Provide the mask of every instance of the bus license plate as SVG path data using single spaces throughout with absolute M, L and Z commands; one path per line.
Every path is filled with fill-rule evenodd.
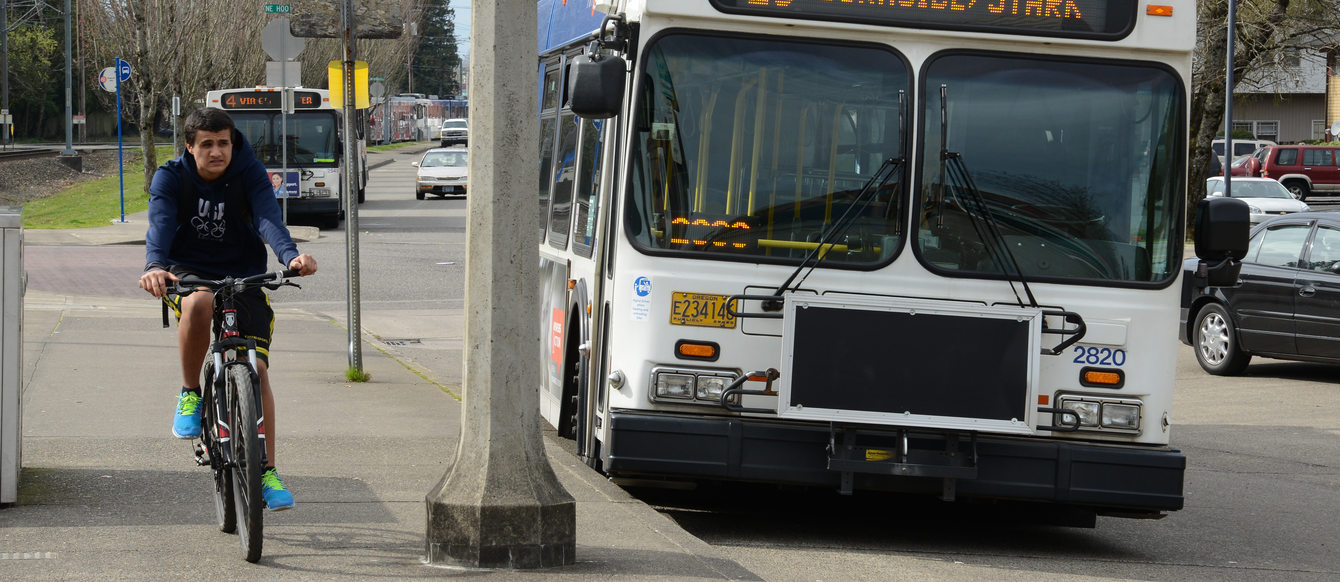
M 736 325 L 736 318 L 727 311 L 728 300 L 729 296 L 721 295 L 674 291 L 672 295 L 672 310 L 670 320 L 671 325 L 695 326 L 734 329 Z

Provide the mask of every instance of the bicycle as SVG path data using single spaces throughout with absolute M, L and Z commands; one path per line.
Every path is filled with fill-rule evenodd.
M 184 277 L 168 287 L 168 294 L 182 297 L 198 291 L 213 291 L 212 341 L 201 372 L 202 409 L 202 429 L 200 439 L 193 446 L 196 465 L 211 467 L 214 479 L 214 497 L 218 527 L 223 533 L 238 533 L 247 562 L 257 562 L 261 557 L 264 503 L 261 492 L 262 472 L 266 465 L 262 406 L 260 402 L 260 384 L 255 362 L 257 357 L 255 340 L 243 337 L 239 332 L 236 297 L 249 289 L 264 287 L 273 290 L 281 286 L 301 287 L 287 279 L 298 276 L 298 270 L 285 270 L 241 278 L 227 277 L 217 280 Z M 167 302 L 163 303 L 163 326 L 168 327 Z M 238 358 L 239 350 L 246 353 L 246 360 Z

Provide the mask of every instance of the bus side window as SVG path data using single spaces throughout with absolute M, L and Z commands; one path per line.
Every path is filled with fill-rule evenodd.
M 551 246 L 562 249 L 567 247 L 571 222 L 574 184 L 577 172 L 577 118 L 569 111 L 561 114 L 558 126 L 558 136 L 550 205 L 550 228 L 549 239 Z
M 591 257 L 596 231 L 596 219 L 598 212 L 601 164 L 601 136 L 604 122 L 600 120 L 583 119 L 581 123 L 580 146 L 578 161 L 579 166 L 574 201 L 575 210 L 573 251 L 582 256 Z

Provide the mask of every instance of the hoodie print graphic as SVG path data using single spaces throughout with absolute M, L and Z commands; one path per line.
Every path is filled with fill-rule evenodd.
M 199 238 L 218 241 L 222 241 L 226 232 L 226 223 L 224 219 L 225 202 L 215 203 L 202 198 L 197 200 L 197 215 L 191 221 L 192 226 L 196 229 Z

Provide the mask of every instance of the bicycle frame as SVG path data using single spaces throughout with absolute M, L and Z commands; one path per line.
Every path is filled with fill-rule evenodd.
M 274 289 L 281 285 L 297 285 L 286 280 L 298 271 L 288 270 L 281 273 L 266 273 L 244 278 L 225 277 L 221 280 L 182 278 L 168 288 L 168 293 L 183 296 L 200 291 L 211 291 L 211 343 L 201 371 L 201 387 L 206 406 L 203 412 L 207 423 L 195 448 L 196 464 L 209 466 L 214 473 L 216 510 L 221 532 L 239 534 L 247 561 L 256 562 L 260 558 L 263 544 L 262 525 L 261 471 L 268 463 L 265 441 L 264 413 L 255 339 L 244 337 L 239 327 L 237 296 L 252 288 L 264 286 Z M 168 326 L 166 301 L 163 308 L 164 327 Z M 239 360 L 239 352 L 245 353 L 246 360 Z M 244 380 L 238 366 L 246 369 Z

